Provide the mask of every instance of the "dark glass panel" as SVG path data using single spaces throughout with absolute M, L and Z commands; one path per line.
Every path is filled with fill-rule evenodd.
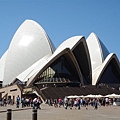
M 100 83 L 113 84 L 120 84 L 120 69 L 119 71 L 118 66 L 114 59 L 113 59 L 108 66 L 101 77 L 100 81 L 98 82 Z
M 92 82 L 90 79 L 90 72 L 89 63 L 87 63 L 91 61 L 88 61 L 88 60 L 85 49 L 83 43 L 80 43 L 80 44 L 76 46 L 76 47 L 73 51 L 73 53 L 79 65 L 81 72 L 83 76 L 84 82 L 84 84 L 91 84 Z

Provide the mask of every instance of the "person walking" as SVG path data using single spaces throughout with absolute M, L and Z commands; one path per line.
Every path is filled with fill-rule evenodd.
M 68 100 L 66 96 L 64 99 L 64 106 L 66 110 L 68 106 Z
M 73 106 L 73 101 L 71 97 L 68 101 L 68 105 L 70 108 L 71 110 Z
M 41 109 L 40 105 L 42 104 L 42 101 L 39 96 L 37 99 L 37 108 L 35 109 Z
M 95 110 L 99 109 L 98 108 L 98 100 L 96 98 L 95 103 Z
M 78 105 L 78 110 L 80 110 L 81 101 L 80 98 L 77 98 L 78 103 L 77 101 Z
M 16 99 L 16 107 L 19 108 L 20 103 L 20 99 L 19 94 Z

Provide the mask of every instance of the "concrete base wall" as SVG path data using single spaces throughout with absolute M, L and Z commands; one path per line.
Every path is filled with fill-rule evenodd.
M 0 89 L 0 93 L 2 94 L 2 98 L 4 98 L 4 96 L 7 100 L 10 99 L 11 99 L 12 103 L 16 103 L 16 99 L 18 95 L 19 95 L 21 99 L 21 92 L 22 92 L 20 88 L 19 88 L 17 84 L 9 86 L 1 88 Z

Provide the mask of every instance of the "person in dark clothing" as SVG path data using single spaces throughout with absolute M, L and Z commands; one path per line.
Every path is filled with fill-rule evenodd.
M 16 107 L 19 108 L 20 102 L 20 98 L 18 94 L 16 101 Z
M 97 111 L 98 107 L 98 100 L 96 98 L 95 103 L 95 108 Z

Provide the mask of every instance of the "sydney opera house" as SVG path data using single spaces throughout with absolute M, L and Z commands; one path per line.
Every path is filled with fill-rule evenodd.
M 118 59 L 115 53 L 110 53 L 100 39 L 92 32 L 86 39 L 84 36 L 74 36 L 66 40 L 57 48 L 54 47 L 54 45 L 47 34 L 44 30 L 39 24 L 32 20 L 25 20 L 22 24 L 18 29 L 13 37 L 8 49 L 7 50 L 0 59 L 0 80 L 2 85 L 0 91 L 3 97 L 8 97 L 12 99 L 15 99 L 17 95 L 29 95 L 33 96 L 38 95 L 44 100 L 48 98 L 62 97 L 67 95 L 74 94 L 86 94 L 90 93 L 97 94 L 99 93 L 104 94 L 108 92 L 119 92 L 120 80 L 120 64 Z

